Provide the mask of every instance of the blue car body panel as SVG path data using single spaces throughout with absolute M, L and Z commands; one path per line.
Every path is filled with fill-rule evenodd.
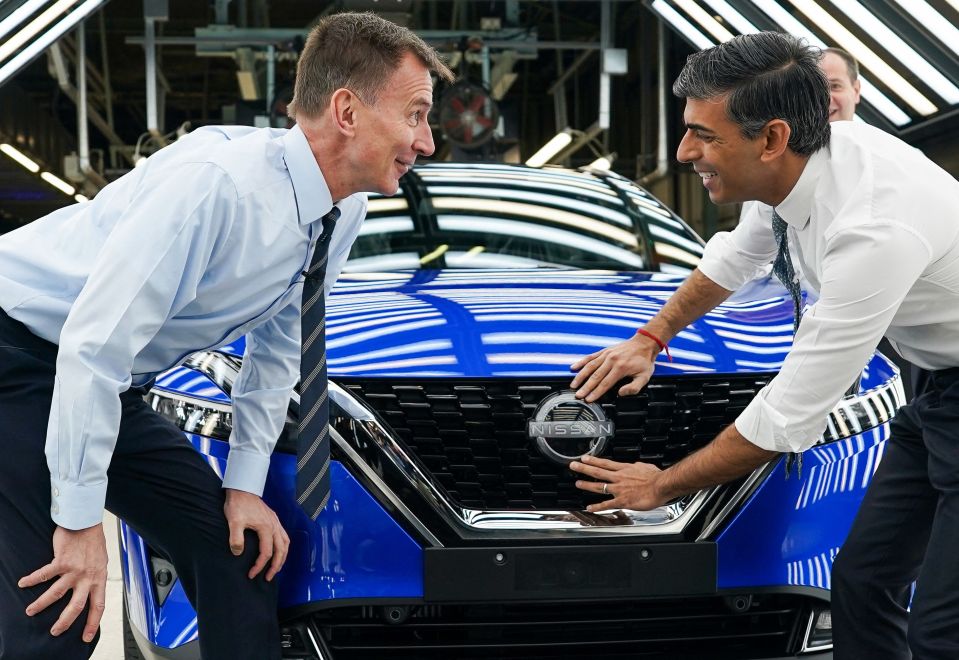
M 569 364 L 582 356 L 629 337 L 674 293 L 682 278 L 659 274 L 539 269 L 528 271 L 414 271 L 342 277 L 328 305 L 329 376 L 332 380 L 405 377 L 434 378 L 569 377 Z M 718 534 L 718 588 L 732 591 L 769 586 L 802 586 L 829 589 L 829 569 L 884 448 L 888 423 L 865 433 L 806 451 L 802 474 L 787 478 L 782 460 Z M 281 604 L 284 608 L 337 599 L 416 598 L 423 596 L 423 550 L 339 462 L 332 462 L 332 498 L 317 522 L 309 521 L 295 504 L 295 459 L 291 454 L 274 454 L 264 497 L 275 510 L 292 538 L 291 553 L 279 577 Z M 792 340 L 792 308 L 778 285 L 767 279 L 755 282 L 683 332 L 670 345 L 672 362 L 662 353 L 656 364 L 656 375 L 767 373 L 778 371 Z M 153 591 L 145 545 L 133 531 L 123 525 L 123 559 L 132 624 L 154 645 L 172 649 L 196 636 L 195 616 L 178 585 L 160 606 Z M 156 388 L 218 403 L 229 403 L 229 397 L 201 373 L 180 366 L 157 379 Z M 189 438 L 220 476 L 224 471 L 228 444 L 193 434 Z M 876 355 L 863 374 L 862 389 L 875 387 L 893 377 L 895 367 Z M 242 341 L 221 350 L 241 356 Z

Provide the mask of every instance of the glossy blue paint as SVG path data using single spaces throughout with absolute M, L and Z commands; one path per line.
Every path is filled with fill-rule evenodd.
M 330 378 L 419 376 L 426 377 L 553 377 L 570 375 L 569 365 L 584 355 L 628 338 L 655 314 L 681 283 L 682 277 L 654 273 L 539 269 L 531 270 L 421 270 L 376 274 L 342 274 L 328 305 L 327 341 Z M 761 281 L 679 334 L 671 343 L 672 363 L 662 354 L 656 365 L 656 374 L 759 372 L 778 370 L 792 339 L 792 307 L 784 301 L 782 288 Z
M 121 552 L 121 562 L 124 578 L 124 586 L 130 622 L 148 641 L 162 648 L 175 648 L 191 641 L 197 637 L 196 616 L 178 580 L 161 606 L 157 605 L 147 548 L 141 537 L 129 526 L 121 521 L 120 526 Z
M 731 589 L 789 585 L 830 589 L 830 572 L 833 561 L 847 535 L 866 489 L 881 459 L 889 432 L 888 423 L 851 438 L 817 447 L 805 452 L 802 476 L 797 477 L 795 468 L 787 479 L 783 460 L 717 537 L 719 563 L 718 587 Z

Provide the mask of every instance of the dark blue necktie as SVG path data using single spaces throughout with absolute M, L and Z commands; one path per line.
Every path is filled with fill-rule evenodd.
M 316 243 L 312 260 L 305 274 L 301 313 L 301 340 L 300 391 L 296 487 L 297 501 L 311 519 L 316 520 L 329 498 L 329 469 L 330 457 L 328 388 L 325 343 L 325 314 L 324 285 L 330 238 L 340 213 L 338 208 L 334 207 L 322 220 L 323 231 Z
M 798 330 L 801 314 L 801 295 L 799 279 L 796 275 L 789 252 L 787 234 L 787 223 L 773 209 L 772 222 L 772 228 L 778 247 L 777 255 L 773 265 L 773 272 L 780 281 L 790 293 L 794 306 L 794 333 Z
M 796 275 L 788 247 L 787 224 L 777 212 L 773 209 L 772 222 L 772 228 L 778 247 L 777 255 L 773 265 L 773 273 L 787 289 L 792 299 L 794 307 L 794 334 L 797 332 L 801 318 L 801 295 L 799 279 Z M 787 479 L 794 463 L 797 467 L 797 476 L 801 479 L 802 465 L 802 454 L 789 452 L 786 457 L 785 471 Z

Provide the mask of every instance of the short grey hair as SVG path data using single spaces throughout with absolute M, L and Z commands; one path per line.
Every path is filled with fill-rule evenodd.
M 294 119 L 299 112 L 308 117 L 317 117 L 324 111 L 336 89 L 345 88 L 357 94 L 364 103 L 375 105 L 380 93 L 406 54 L 413 54 L 431 71 L 448 82 L 452 82 L 454 76 L 437 52 L 412 31 L 384 19 L 371 12 L 345 12 L 324 17 L 310 32 L 297 64 L 293 99 L 287 109 L 287 114 Z
M 776 32 L 760 32 L 754 34 L 740 35 L 727 42 L 691 55 L 673 86 L 673 93 L 679 97 L 703 100 L 725 97 L 727 117 L 736 124 L 747 139 L 755 139 L 770 120 L 779 119 L 787 123 L 791 130 L 788 146 L 795 154 L 807 156 L 827 145 L 830 137 L 828 113 L 830 98 L 827 80 L 820 66 L 820 51 L 799 38 Z

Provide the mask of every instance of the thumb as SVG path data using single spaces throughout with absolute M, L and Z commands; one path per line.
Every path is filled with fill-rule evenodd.
M 649 379 L 644 375 L 640 375 L 635 377 L 628 383 L 619 389 L 618 394 L 620 396 L 624 396 L 638 394 L 643 388 Z
M 238 556 L 242 554 L 244 549 L 244 527 L 231 521 L 229 523 L 230 534 L 229 543 L 232 554 Z

